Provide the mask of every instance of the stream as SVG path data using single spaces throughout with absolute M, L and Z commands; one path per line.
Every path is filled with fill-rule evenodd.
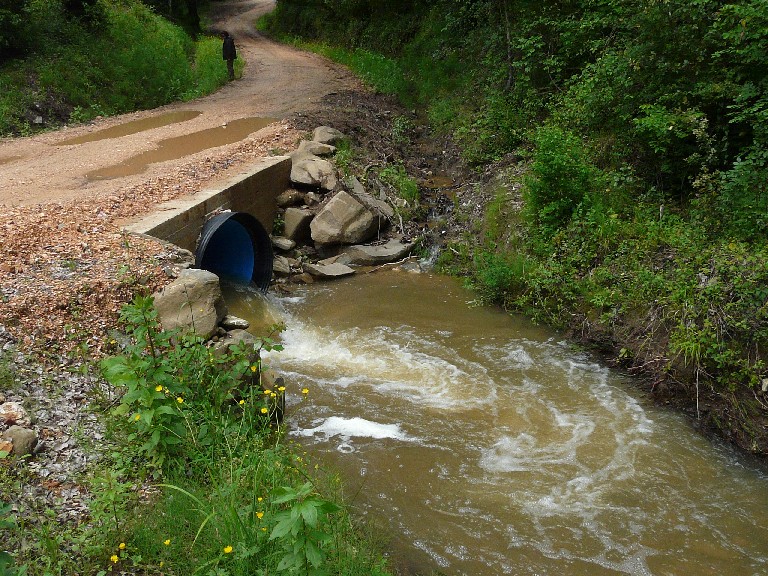
M 626 377 L 547 329 L 494 308 L 473 305 L 471 294 L 455 279 L 396 268 L 308 286 L 284 298 L 232 290 L 226 296 L 231 313 L 251 320 L 254 334 L 274 321 L 285 320 L 284 351 L 267 354 L 266 363 L 286 376 L 288 391 L 287 421 L 290 438 L 302 445 L 313 461 L 340 472 L 351 506 L 388 538 L 393 564 L 405 573 L 485 576 L 512 575 L 753 575 L 768 574 L 768 475 L 762 466 L 700 436 L 683 416 L 656 406 Z M 310 389 L 307 401 L 299 401 L 303 387 Z

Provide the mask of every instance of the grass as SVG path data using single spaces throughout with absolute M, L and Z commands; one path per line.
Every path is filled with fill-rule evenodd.
M 294 394 L 308 402 L 309 389 L 291 391 L 278 382 L 270 389 L 263 383 L 260 353 L 264 349 L 279 350 L 270 333 L 255 346 L 213 354 L 201 341 L 160 330 L 151 298 L 138 298 L 121 313 L 128 337 L 121 353 L 101 361 L 102 374 L 114 388 L 116 402 L 105 398 L 105 426 L 108 432 L 98 463 L 80 480 L 90 493 L 88 522 L 61 524 L 54 508 L 26 498 L 12 522 L 0 525 L 17 566 L 1 575 L 104 574 L 118 570 L 144 574 L 243 576 L 270 574 L 329 574 L 385 576 L 388 572 L 381 552 L 361 535 L 352 516 L 341 503 L 341 487 L 337 477 L 308 462 L 300 448 L 285 442 L 285 430 L 276 410 L 284 394 Z M 38 484 L 23 462 L 6 456 L 0 459 L 0 487 L 3 493 L 16 494 L 25 486 Z
M 110 115 L 155 107 L 179 100 L 188 100 L 213 92 L 228 81 L 226 68 L 221 62 L 220 39 L 202 36 L 195 42 L 179 27 L 160 17 L 139 2 L 107 2 L 100 3 L 100 25 L 94 29 L 81 22 L 68 20 L 55 8 L 56 2 L 36 4 L 30 16 L 30 26 L 34 34 L 29 43 L 37 48 L 22 59 L 8 60 L 0 68 L 0 135 L 25 135 L 37 130 L 54 127 L 71 122 L 83 122 L 100 115 Z M 41 127 L 33 123 L 36 115 L 44 118 Z M 235 69 L 241 73 L 244 62 L 238 58 Z M 48 26 L 33 26 L 38 20 L 49 22 Z

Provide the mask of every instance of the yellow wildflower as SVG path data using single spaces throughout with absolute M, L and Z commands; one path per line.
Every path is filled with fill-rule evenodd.
M 163 387 L 162 385 L 158 385 L 155 387 L 155 391 L 157 392 L 161 392 L 163 391 Z
M 262 519 L 264 515 L 264 513 L 260 511 L 256 513 L 256 515 L 258 519 Z
M 140 414 L 137 413 L 134 417 L 135 422 L 136 421 L 139 421 L 141 417 Z
M 258 369 L 259 368 L 255 365 L 251 365 L 250 367 L 251 371 L 255 373 Z
M 126 544 L 123 542 L 121 542 L 118 547 L 120 550 L 124 550 L 126 548 Z
M 166 539 L 163 543 L 165 546 L 169 546 L 171 542 L 171 540 L 170 539 Z
M 303 388 L 302 390 L 302 394 L 307 395 L 309 393 L 309 389 L 307 388 Z
M 112 555 L 110 558 L 111 561 L 116 564 L 119 560 L 119 557 L 116 555 Z
M 261 409 L 261 413 L 263 414 L 267 414 L 268 413 L 268 409 L 266 407 L 262 407 Z
M 181 397 L 177 397 L 176 401 L 178 402 L 176 403 L 182 404 L 184 401 L 185 400 Z
M 245 404 L 245 400 L 241 399 L 239 402 L 240 407 L 241 406 Z
M 272 393 L 271 390 L 267 389 L 266 388 L 263 392 L 264 395 L 270 395 Z
M 279 390 L 277 391 L 284 392 L 286 388 L 284 387 L 286 386 L 281 386 L 277 389 Z
M 232 552 L 233 548 L 231 545 L 227 545 L 229 546 L 224 547 L 223 552 L 226 554 L 228 554 Z

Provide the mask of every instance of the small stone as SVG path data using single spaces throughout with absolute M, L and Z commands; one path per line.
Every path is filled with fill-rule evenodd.
M 287 275 L 291 273 L 291 267 L 288 259 L 282 256 L 276 256 L 273 260 L 273 273 Z
M 353 275 L 355 270 L 343 264 L 336 263 L 326 265 L 318 264 L 308 264 L 305 266 L 305 270 L 314 277 L 323 278 L 335 278 Z
M 319 204 L 322 200 L 321 196 L 315 192 L 309 192 L 304 195 L 304 203 L 308 206 L 313 206 Z
M 233 315 L 226 315 L 222 321 L 222 327 L 227 330 L 236 330 L 234 329 L 246 330 L 250 327 L 250 323 L 246 320 Z
M 334 145 L 345 138 L 343 133 L 333 128 L 326 126 L 319 126 L 313 132 L 312 141 L 322 143 Z
M 279 250 L 286 251 L 291 250 L 296 247 L 296 242 L 290 239 L 280 236 L 271 237 L 272 245 Z
M 12 442 L 12 454 L 19 456 L 23 456 L 32 454 L 37 444 L 38 440 L 37 434 L 32 430 L 20 426 L 14 425 L 9 428 L 3 435 L 3 439 Z
M 294 283 L 313 284 L 315 280 L 314 280 L 313 276 L 308 273 L 303 273 L 292 276 L 289 280 Z
M 30 420 L 29 415 L 19 403 L 9 401 L 0 405 L 0 421 L 7 425 L 12 425 L 17 424 L 21 426 L 30 425 Z

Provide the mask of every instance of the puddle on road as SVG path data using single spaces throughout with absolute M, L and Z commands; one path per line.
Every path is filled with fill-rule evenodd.
M 14 156 L 0 157 L 0 165 L 6 164 L 23 158 L 23 156 L 16 155 Z
M 198 116 L 202 113 L 198 111 L 179 111 L 128 122 L 81 136 L 62 141 L 56 145 L 73 145 L 114 138 L 135 134 L 144 131 L 190 120 Z
M 243 139 L 252 133 L 276 121 L 277 119 L 250 117 L 232 121 L 224 125 L 161 141 L 158 148 L 137 155 L 119 164 L 91 172 L 86 176 L 89 181 L 114 178 L 141 173 L 151 164 L 185 157 L 207 149 L 229 144 Z

